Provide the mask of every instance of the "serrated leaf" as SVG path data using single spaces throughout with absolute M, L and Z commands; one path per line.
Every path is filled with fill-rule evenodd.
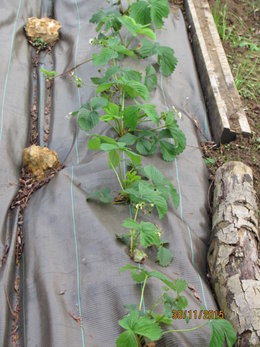
M 140 269 L 136 266 L 131 264 L 128 264 L 119 268 L 121 269 L 118 271 L 123 272 L 129 270 L 138 270 Z M 144 270 L 142 269 L 141 269 L 142 271 Z
M 123 142 L 124 143 L 128 146 L 129 146 L 133 145 L 136 141 L 137 137 L 136 136 L 129 133 L 127 133 L 119 139 L 119 142 Z
M 175 208 L 177 209 L 179 205 L 179 195 L 176 190 L 172 184 L 170 184 L 169 187 L 169 189 L 172 200 L 173 203 Z
M 138 347 L 138 341 L 136 336 L 133 331 L 130 330 L 126 330 L 126 331 L 120 334 L 116 341 L 116 347 Z
M 140 155 L 136 153 L 134 153 L 134 152 L 127 149 L 124 149 L 124 150 L 126 154 L 130 159 L 132 161 L 133 165 L 138 166 L 141 164 L 142 159 Z
M 156 38 L 154 31 L 140 24 L 136 23 L 136 21 L 132 18 L 128 16 L 125 15 L 121 17 L 120 16 L 119 20 L 126 28 L 127 30 L 133 34 L 133 36 L 142 35 L 144 35 L 148 37 L 153 40 L 157 39 Z
M 176 309 L 183 310 L 186 306 L 187 308 L 188 302 L 188 301 L 186 297 L 185 296 L 177 295 L 179 296 L 175 299 L 174 306 Z
M 162 72 L 164 76 L 170 76 L 173 72 L 174 71 L 177 64 L 177 60 L 174 54 L 174 52 L 172 48 L 165 46 L 161 46 L 157 48 L 158 52 L 158 64 L 160 65 Z
M 80 128 L 85 131 L 88 131 L 95 127 L 98 124 L 99 120 L 99 114 L 95 111 L 89 111 L 85 109 L 81 109 L 79 110 L 78 119 L 78 123 Z
M 129 105 L 131 106 L 127 106 L 124 110 L 124 120 L 125 126 L 131 130 L 135 130 L 137 126 L 138 118 L 139 116 L 138 107 L 134 105 Z
M 167 18 L 169 14 L 169 9 L 168 0 L 149 0 L 149 2 L 151 5 L 151 17 L 154 24 L 157 29 L 161 28 L 163 25 L 163 18 Z
M 130 229 L 133 229 L 138 230 L 139 228 L 139 224 L 135 221 L 133 219 L 127 218 L 129 219 L 125 219 L 123 223 L 123 227 Z
M 108 204 L 112 202 L 113 200 L 112 194 L 111 191 L 112 190 L 108 187 L 106 187 L 99 190 L 93 192 L 89 194 L 88 194 L 87 198 L 87 202 L 89 200 L 97 200 L 103 203 Z
M 152 246 L 152 245 L 156 245 L 158 248 L 160 244 L 160 238 L 159 234 L 160 230 L 153 225 L 152 223 L 148 222 L 142 222 L 141 221 L 139 231 L 140 229 L 140 239 L 142 246 L 146 248 Z
M 121 69 L 122 75 L 124 78 L 124 79 L 129 81 L 133 80 L 139 82 L 143 81 L 142 80 L 142 73 L 141 73 L 138 71 L 133 70 L 129 68 L 123 68 Z
M 144 85 L 141 83 L 134 80 L 127 80 L 123 78 L 117 82 L 120 84 L 123 88 L 126 93 L 132 98 L 140 97 L 145 100 L 149 100 L 150 97 L 149 92 L 145 85 Z
M 109 163 L 109 167 L 111 168 L 115 167 L 114 168 L 118 166 L 120 162 L 120 156 L 117 150 L 113 150 L 109 151 L 108 155 Z M 100 148 L 102 146 L 101 144 Z M 107 145 L 109 145 L 108 143 Z
M 156 106 L 151 104 L 140 104 L 140 108 L 147 116 L 147 117 L 157 125 L 159 125 L 159 116 L 156 110 Z
M 232 347 L 235 343 L 237 339 L 237 336 L 235 331 L 231 323 L 228 321 L 224 319 L 213 319 L 215 320 L 211 320 L 209 324 L 211 329 L 211 336 L 210 340 L 209 347 L 216 347 L 223 346 L 226 338 L 226 341 L 228 345 L 228 347 Z
M 134 51 L 129 49 L 122 45 L 117 37 L 110 37 L 107 41 L 108 47 L 119 53 L 132 57 L 132 58 L 136 56 L 135 55 Z
M 162 331 L 158 323 L 157 323 L 149 317 L 143 316 L 144 317 L 140 317 L 136 324 L 134 325 L 134 329 L 133 329 L 136 334 L 147 337 L 148 338 L 153 341 L 156 341 L 160 339 L 162 335 Z
M 100 10 L 91 17 L 90 22 L 93 23 L 97 23 L 96 32 L 99 32 L 103 26 L 104 26 L 103 30 L 106 31 L 112 28 L 116 31 L 120 30 L 121 24 L 117 19 L 120 15 L 120 11 L 113 9 L 115 8 L 109 8 L 104 10 Z
M 89 139 L 88 144 L 88 149 L 92 150 L 96 150 L 100 149 L 100 145 L 101 143 L 100 139 L 96 137 L 93 137 Z
M 181 154 L 184 150 L 186 147 L 186 139 L 185 135 L 182 130 L 176 127 L 177 128 L 171 129 L 170 130 L 171 134 L 173 139 L 174 139 L 175 153 L 177 155 Z
M 112 66 L 107 69 L 104 76 L 99 78 L 100 77 L 92 77 L 91 79 L 94 84 L 101 84 L 108 83 L 111 77 L 119 71 L 119 67 L 117 66 Z
M 187 282 L 185 280 L 181 279 L 175 279 L 174 282 L 175 290 L 177 293 L 178 294 L 179 294 L 185 290 L 187 286 Z
M 136 146 L 136 150 L 142 155 L 151 155 L 156 151 L 157 145 L 157 138 L 153 131 L 149 131 L 138 132 L 138 137 Z
M 141 24 L 143 25 L 150 24 L 151 22 L 151 17 L 149 5 L 146 1 L 138 1 L 140 2 L 133 3 L 130 8 L 130 13 L 131 17 L 135 19 L 136 22 Z
M 111 83 L 103 83 L 98 86 L 96 90 L 97 95 L 98 94 L 103 92 L 109 89 L 113 86 L 113 85 L 112 81 Z
M 118 53 L 115 51 L 111 49 L 106 47 L 102 47 L 101 52 L 98 54 L 94 53 L 92 57 L 93 61 L 93 63 L 95 66 L 99 66 L 106 65 L 111 59 L 116 58 L 118 57 Z
M 169 317 L 166 315 L 157 314 L 153 312 L 151 312 L 152 317 L 153 317 L 156 322 L 161 324 L 162 323 L 168 325 L 172 325 L 173 322 L 172 317 Z
M 166 248 L 162 246 L 160 247 L 159 248 L 157 254 L 157 260 L 161 266 L 165 267 L 169 265 L 172 261 L 173 260 L 173 256 L 171 252 Z
M 138 283 L 140 283 L 144 281 L 147 276 L 146 275 L 144 272 L 141 272 L 137 270 L 132 270 L 131 272 L 131 276 L 134 281 Z
M 134 330 L 134 327 L 137 322 L 138 322 L 139 316 L 139 312 L 137 310 L 133 310 L 125 316 L 118 322 L 121 327 L 125 329 L 129 329 Z
M 143 57 L 145 58 L 146 57 L 152 56 L 156 54 L 157 54 L 159 44 L 158 43 L 154 43 L 148 40 L 144 39 L 142 39 L 141 42 L 142 45 L 140 49 L 138 49 L 138 53 Z
M 149 92 L 150 92 L 154 89 L 156 89 L 158 81 L 157 80 L 157 75 L 155 70 L 153 66 L 151 65 L 150 65 L 146 67 L 146 73 L 145 80 L 145 84 Z
M 156 278 L 160 280 L 167 286 L 178 293 L 178 294 L 185 290 L 187 286 L 187 282 L 186 281 L 181 279 L 177 279 L 173 281 L 170 280 L 167 276 L 162 273 L 158 271 L 153 271 L 149 273 L 150 275 L 151 276 Z
M 165 178 L 163 175 L 155 166 L 151 165 L 148 165 L 144 167 L 143 170 L 146 177 L 152 180 L 153 184 L 157 185 L 161 185 L 164 182 Z
M 92 105 L 93 110 L 95 110 L 100 109 L 104 107 L 108 104 L 108 100 L 106 98 L 100 97 L 93 97 L 90 102 L 91 107 Z
M 105 108 L 104 106 L 104 111 L 108 114 L 112 116 L 112 117 L 117 119 L 118 117 L 119 119 L 119 105 L 118 105 L 114 103 L 109 102 Z
M 162 219 L 165 215 L 167 211 L 168 207 L 167 201 L 166 200 L 159 191 L 154 189 L 154 187 L 148 182 L 144 181 L 140 181 L 138 182 L 139 186 L 139 191 L 142 198 L 147 201 L 154 204 L 157 210 L 160 219 Z
M 161 140 L 160 142 L 161 152 L 162 150 L 162 155 L 164 160 L 169 162 L 174 160 L 176 157 L 176 155 L 175 146 L 169 142 L 164 140 Z
M 100 146 L 100 149 L 104 151 L 110 151 L 118 149 L 118 148 L 117 144 L 106 143 L 102 143 Z

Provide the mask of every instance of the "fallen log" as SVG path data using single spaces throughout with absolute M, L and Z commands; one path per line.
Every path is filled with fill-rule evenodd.
M 238 334 L 238 341 L 236 346 L 260 346 L 260 270 L 259 247 L 260 244 L 258 226 L 258 211 L 255 193 L 253 189 L 253 179 L 252 170 L 247 166 L 240 162 L 230 162 L 225 164 L 217 170 L 215 178 L 215 186 L 213 208 L 212 235 L 207 257 L 209 270 L 209 277 L 217 299 L 220 309 L 224 311 L 224 315 L 233 325 Z

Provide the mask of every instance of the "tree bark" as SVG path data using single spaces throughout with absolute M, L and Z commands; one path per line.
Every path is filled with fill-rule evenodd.
M 217 170 L 215 178 L 215 185 L 213 209 L 212 236 L 208 253 L 208 263 L 210 280 L 213 287 L 220 307 L 224 312 L 225 318 L 231 322 L 238 334 L 238 341 L 236 346 L 260 346 L 260 271 L 258 217 L 258 211 L 255 193 L 253 189 L 253 179 L 252 170 L 247 166 L 240 162 L 230 162 L 225 164 Z

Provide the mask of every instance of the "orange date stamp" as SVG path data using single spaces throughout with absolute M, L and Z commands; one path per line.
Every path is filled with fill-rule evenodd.
M 206 319 L 224 319 L 224 315 L 223 311 L 215 310 L 175 310 L 171 311 L 173 312 L 172 318 L 176 320 L 179 319 Z

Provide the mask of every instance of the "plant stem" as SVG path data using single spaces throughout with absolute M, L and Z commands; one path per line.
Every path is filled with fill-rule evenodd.
M 164 294 L 164 292 L 163 292 L 154 303 L 151 307 L 149 311 L 150 315 L 154 309 L 155 308 L 159 305 Z
M 130 256 L 133 257 L 134 255 L 134 251 L 135 235 L 135 229 L 132 229 L 131 232 L 130 248 Z M 136 213 L 135 211 L 134 221 L 138 220 L 137 219 L 138 214 L 139 210 L 139 206 L 137 204 Z
M 123 91 L 122 102 L 122 112 L 124 112 L 125 104 L 125 91 Z M 121 135 L 123 135 L 124 129 L 124 117 L 123 115 L 121 122 Z
M 134 38 L 134 37 L 133 35 L 129 40 L 126 46 L 127 49 L 133 40 Z
M 174 330 L 176 329 L 165 331 L 162 333 L 164 335 L 169 333 L 184 332 L 188 332 L 197 330 L 204 327 L 205 326 L 209 324 L 208 322 L 203 324 L 202 324 L 192 328 L 184 329 L 180 329 Z
M 80 63 L 68 70 L 67 70 L 64 72 L 53 77 L 52 79 L 59 77 L 60 77 L 67 74 L 76 69 L 80 66 L 89 62 L 92 61 L 92 58 L 90 58 Z
M 120 160 L 119 162 L 119 169 L 120 175 L 122 182 L 124 182 L 124 178 L 121 167 Z M 120 150 L 119 152 L 119 157 L 120 155 Z
M 146 275 L 143 283 L 141 297 L 139 307 L 139 311 L 141 311 L 143 301 L 144 293 L 145 288 L 148 277 L 147 275 Z
M 122 37 L 119 31 L 118 30 L 118 35 L 120 39 L 121 44 L 124 45 L 124 42 Z
M 123 192 L 125 191 L 123 187 L 119 176 L 114 166 L 110 160 L 110 164 L 116 176 L 120 186 Z

